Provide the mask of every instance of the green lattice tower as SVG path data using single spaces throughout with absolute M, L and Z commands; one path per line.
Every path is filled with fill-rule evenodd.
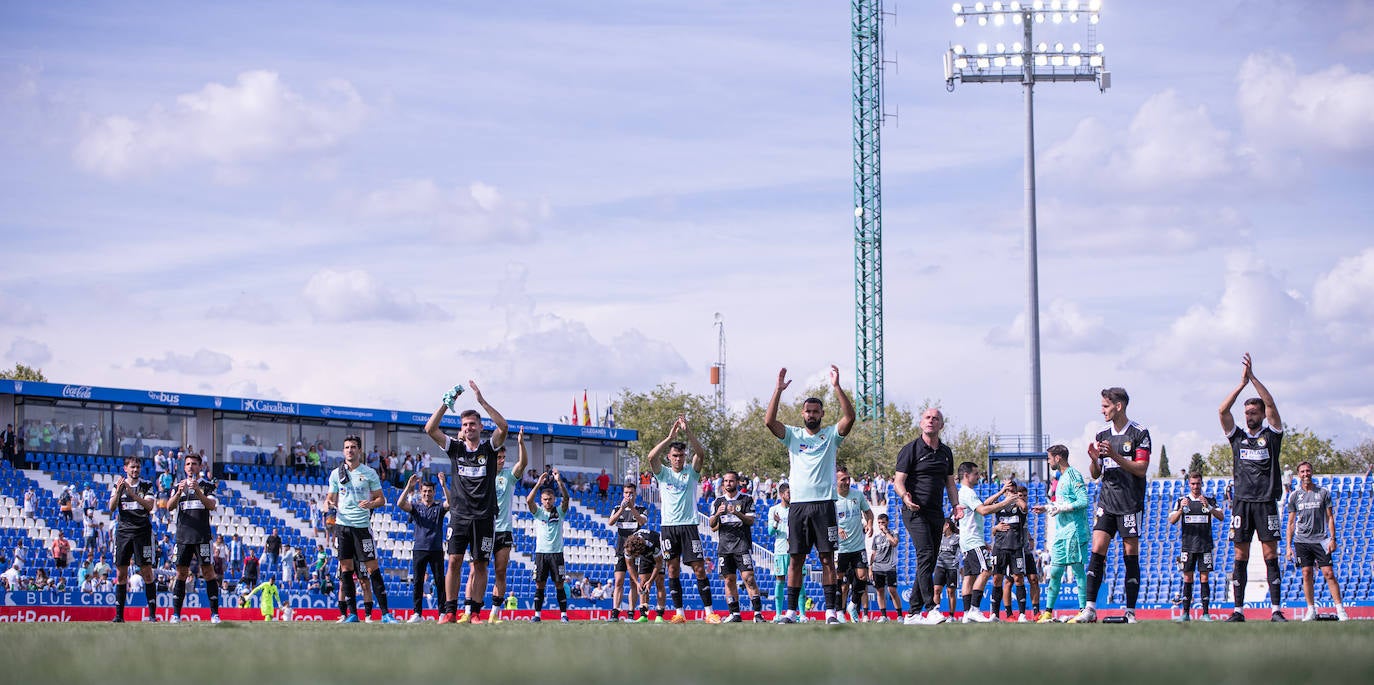
M 884 377 L 882 291 L 880 129 L 883 117 L 881 88 L 882 58 L 882 4 L 880 0 L 852 0 L 852 74 L 854 195 L 855 293 L 856 315 L 856 410 L 860 419 L 884 421 Z

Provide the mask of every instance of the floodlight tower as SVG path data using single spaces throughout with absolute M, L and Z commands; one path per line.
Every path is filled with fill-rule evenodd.
M 1022 25 L 1024 42 L 988 44 L 980 41 L 972 52 L 956 43 L 944 54 L 944 72 L 948 91 L 953 91 L 956 83 L 1019 83 L 1023 86 L 1026 133 L 1024 169 L 1026 266 L 1027 270 L 1027 349 L 1029 360 L 1028 428 L 1033 440 L 1032 449 L 1038 453 L 1044 451 L 1041 389 L 1034 144 L 1033 92 L 1036 82 L 1094 82 L 1103 93 L 1110 87 L 1110 73 L 1106 70 L 1103 44 L 1095 43 L 1095 28 L 1099 20 L 1101 0 L 1033 0 L 1029 2 L 978 2 L 969 7 L 956 2 L 952 7 L 956 26 L 962 26 L 971 20 L 982 26 L 1002 26 L 1009 22 Z M 1074 42 L 1068 51 L 1062 41 L 1051 45 L 1033 40 L 1034 25 L 1048 22 L 1055 25 L 1084 23 L 1087 27 L 1087 46 Z
M 851 0 L 852 26 L 853 187 L 854 215 L 856 335 L 855 405 L 858 417 L 883 423 L 885 417 L 882 294 L 881 166 L 880 131 L 883 120 L 881 81 L 883 66 L 882 28 L 883 16 L 881 0 Z
M 714 316 L 714 322 L 718 335 L 717 361 L 711 366 L 710 381 L 714 388 L 714 395 L 713 399 L 715 410 L 723 415 L 726 411 L 725 387 L 726 353 L 726 342 L 724 330 L 723 317 L 718 311 Z

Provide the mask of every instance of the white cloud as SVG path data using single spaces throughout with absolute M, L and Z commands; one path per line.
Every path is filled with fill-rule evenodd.
M 525 243 L 534 238 L 539 224 L 550 217 L 549 205 L 544 201 L 531 202 L 507 198 L 494 186 L 478 181 L 462 186 L 443 188 L 432 179 L 407 179 L 394 182 L 385 188 L 369 193 L 362 198 L 360 206 L 365 215 L 384 219 L 401 221 L 430 229 L 440 237 L 454 239 L 493 238 Z
M 1342 318 L 1356 318 L 1365 323 L 1374 321 L 1374 248 L 1364 250 L 1358 255 L 1341 260 L 1333 269 L 1317 281 L 1313 290 L 1313 310 L 1317 317 L 1326 320 L 1336 321 Z
M 22 363 L 32 366 L 38 366 L 52 360 L 52 353 L 48 346 L 44 343 L 20 336 L 14 340 L 6 354 L 6 358 L 18 363 Z
M 1040 329 L 1042 345 L 1046 351 L 1063 352 L 1095 352 L 1118 347 L 1113 336 L 1108 336 L 1102 317 L 1086 313 L 1075 303 L 1057 298 L 1046 308 L 1042 308 L 1040 318 Z M 1006 347 L 1019 347 L 1025 345 L 1026 331 L 1026 315 L 1023 311 L 1017 315 L 1009 326 L 996 328 L 988 332 L 984 340 L 991 345 Z
M 1040 214 L 1041 234 L 1046 254 L 1064 247 L 1097 255 L 1120 251 L 1146 250 L 1154 254 L 1190 254 L 1206 248 L 1234 243 L 1251 230 L 1251 222 L 1243 212 L 1227 205 L 1153 204 L 1112 203 L 1109 212 L 1101 206 L 1067 204 L 1055 199 L 1041 205 Z
M 302 293 L 307 307 L 317 322 L 388 321 L 402 322 L 447 319 L 449 314 L 433 303 L 421 301 L 413 292 L 384 285 L 369 273 L 362 270 L 339 271 L 324 268 L 314 273 L 306 284 Z
M 1237 102 L 1247 134 L 1259 145 L 1286 148 L 1312 148 L 1338 153 L 1359 153 L 1374 150 L 1374 72 L 1353 72 L 1339 64 L 1308 74 L 1299 74 L 1293 58 L 1286 55 L 1266 53 L 1250 55 L 1241 66 L 1238 76 Z
M 1241 163 L 1230 142 L 1230 133 L 1215 126 L 1206 107 L 1187 103 L 1172 89 L 1152 96 L 1141 106 L 1124 132 L 1109 123 L 1093 118 L 1084 119 L 1067 139 L 1052 146 L 1043 156 L 1044 172 L 1085 180 L 1102 187 L 1117 187 L 1128 190 L 1183 189 L 1233 173 Z
M 243 171 L 237 167 L 288 153 L 330 149 L 360 128 L 368 110 L 361 97 L 349 82 L 335 79 L 322 84 L 318 98 L 308 99 L 288 88 L 274 72 L 258 70 L 240 73 L 233 85 L 211 83 L 196 92 L 179 95 L 171 107 L 156 105 L 141 117 L 109 116 L 89 123 L 73 153 L 77 164 L 87 171 L 113 178 L 206 162 L 215 165 L 221 177 L 241 178 Z
M 169 351 L 161 358 L 147 359 L 137 358 L 132 366 L 147 368 L 159 373 L 174 373 L 190 375 L 220 375 L 228 372 L 233 368 L 232 360 L 228 355 L 203 348 L 190 355 L 182 355 Z

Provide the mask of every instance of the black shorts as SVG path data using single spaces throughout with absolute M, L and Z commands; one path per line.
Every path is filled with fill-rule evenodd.
M 661 531 L 662 555 L 665 560 L 671 560 L 680 558 L 683 563 L 691 564 L 703 560 L 702 546 L 697 525 L 674 525 L 672 526 L 663 526 Z
M 1033 552 L 1023 551 L 1025 570 L 1026 575 L 1038 577 L 1042 575 L 1039 560 Z
M 958 568 L 951 568 L 937 565 L 934 571 L 933 578 L 933 585 L 940 586 L 945 586 L 953 584 L 959 581 L 960 576 Z
M 965 576 L 977 576 L 983 573 L 992 571 L 992 562 L 989 553 L 986 548 L 980 547 L 970 550 L 964 551 L 962 561 L 962 574 Z
M 552 580 L 555 585 L 560 585 L 563 581 L 565 564 L 564 555 L 560 553 L 536 553 L 534 561 L 537 591 L 542 591 L 546 582 Z
M 1109 538 L 1118 535 L 1123 539 L 1138 539 L 1140 535 L 1140 525 L 1143 518 L 1143 513 L 1124 514 L 1113 514 L 1107 513 L 1099 506 L 1096 511 L 1096 517 L 1093 530 L 1106 532 Z
M 657 558 L 653 556 L 641 556 L 633 559 L 635 566 L 636 574 L 640 576 L 644 576 L 653 572 L 658 562 Z
M 377 560 L 375 542 L 369 528 L 360 528 L 341 525 L 336 525 L 335 532 L 335 543 L 340 562 L 354 560 L 365 563 Z
M 513 531 L 496 531 L 493 537 L 494 542 L 493 547 L 494 552 L 513 547 Z
M 836 555 L 836 573 L 839 574 L 847 573 L 850 569 L 868 569 L 868 563 L 865 550 L 853 552 L 841 552 Z
M 1191 573 L 1195 572 L 1205 574 L 1210 574 L 1214 569 L 1215 556 L 1213 551 L 1207 552 L 1184 552 L 1181 556 L 1181 571 L 1184 573 Z
M 1299 568 L 1307 568 L 1315 566 L 1319 568 L 1332 566 L 1331 557 L 1323 543 L 1292 543 Z
M 732 576 L 738 573 L 754 573 L 754 562 L 750 553 L 736 554 L 730 554 L 722 553 L 719 558 L 718 564 L 720 576 Z
M 794 502 L 790 505 L 788 517 L 789 527 L 789 554 L 806 556 L 814 546 L 818 555 L 831 554 L 836 550 L 838 538 L 837 518 L 833 501 L 820 501 L 816 502 Z
M 890 587 L 896 588 L 898 586 L 896 569 L 884 571 L 874 570 L 870 572 L 874 586 L 879 589 Z
M 450 535 L 447 542 L 447 554 L 453 556 L 461 556 L 471 550 L 471 560 L 478 562 L 484 562 L 490 559 L 495 547 L 494 519 L 489 518 L 474 520 L 462 520 L 452 519 L 450 523 Z
M 1260 542 L 1271 542 L 1280 538 L 1280 520 L 1276 502 L 1258 502 L 1236 501 L 1232 508 L 1230 536 L 1235 543 L 1248 544 L 1257 533 Z
M 996 552 L 994 561 L 993 572 L 996 575 L 1024 576 L 1026 572 L 1025 555 L 1022 550 L 1005 550 Z
M 115 565 L 118 568 L 132 565 L 152 567 L 155 562 L 155 549 L 153 545 L 152 531 L 150 529 L 145 531 L 135 531 L 128 534 L 116 534 L 115 539 Z
M 176 566 L 182 568 L 189 567 L 193 559 L 198 558 L 203 571 L 212 568 L 212 543 L 180 543 L 176 544 L 175 561 Z

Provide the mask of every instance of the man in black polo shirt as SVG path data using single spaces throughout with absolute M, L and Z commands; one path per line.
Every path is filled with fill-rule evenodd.
M 922 435 L 900 450 L 893 480 L 894 491 L 902 501 L 902 519 L 916 550 L 916 574 L 909 603 L 909 613 L 904 622 L 911 624 L 937 624 L 947 619 L 938 609 L 939 598 L 933 592 L 933 575 L 945 518 L 943 496 L 947 495 L 951 504 L 957 505 L 958 499 L 952 450 L 940 441 L 940 433 L 944 426 L 944 417 L 939 409 L 931 408 L 924 411 L 920 422 Z M 957 520 L 963 512 L 956 506 L 953 517 Z
M 1277 622 L 1287 621 L 1281 609 L 1281 572 L 1278 551 L 1280 520 L 1277 503 L 1282 493 L 1280 455 L 1283 436 L 1283 425 L 1272 396 L 1254 374 L 1251 357 L 1247 352 L 1243 358 L 1243 376 L 1241 382 L 1228 396 L 1219 409 L 1219 418 L 1233 453 L 1233 500 L 1231 504 L 1231 535 L 1235 548 L 1232 585 L 1235 607 L 1227 622 L 1244 622 L 1244 596 L 1252 537 L 1258 534 L 1266 567 L 1271 603 L 1271 620 Z M 1244 404 L 1245 429 L 1235 423 L 1231 409 L 1246 385 L 1253 385 L 1259 397 L 1247 399 Z
M 448 509 L 447 503 L 449 496 L 445 486 L 445 501 L 441 503 L 435 501 L 435 484 L 428 482 L 421 483 L 421 475 L 417 473 L 411 475 L 399 497 L 398 506 L 409 515 L 414 525 L 412 560 L 413 603 L 414 612 L 407 623 L 419 623 L 422 619 L 424 587 L 427 570 L 434 581 L 437 606 L 442 610 L 445 604 L 443 537 L 443 518 Z M 420 492 L 420 502 L 410 503 L 411 492 L 418 484 Z M 438 479 L 440 484 L 445 485 L 444 474 L 440 473 Z
M 494 551 L 494 525 L 497 512 L 496 479 L 500 467 L 497 450 L 503 445 L 507 434 L 507 422 L 486 400 L 474 382 L 468 383 L 477 401 L 493 420 L 495 427 L 489 440 L 483 440 L 481 415 L 472 409 L 460 413 L 460 430 L 456 437 L 447 436 L 441 429 L 441 419 L 463 391 L 460 385 L 445 395 L 444 401 L 425 424 L 426 433 L 448 454 L 453 470 L 453 481 L 448 502 L 451 528 L 447 547 L 448 567 L 445 579 L 447 601 L 438 623 L 464 622 L 457 617 L 457 598 L 464 555 L 471 549 L 471 594 L 466 601 L 465 620 L 479 620 L 486 591 L 488 561 Z

